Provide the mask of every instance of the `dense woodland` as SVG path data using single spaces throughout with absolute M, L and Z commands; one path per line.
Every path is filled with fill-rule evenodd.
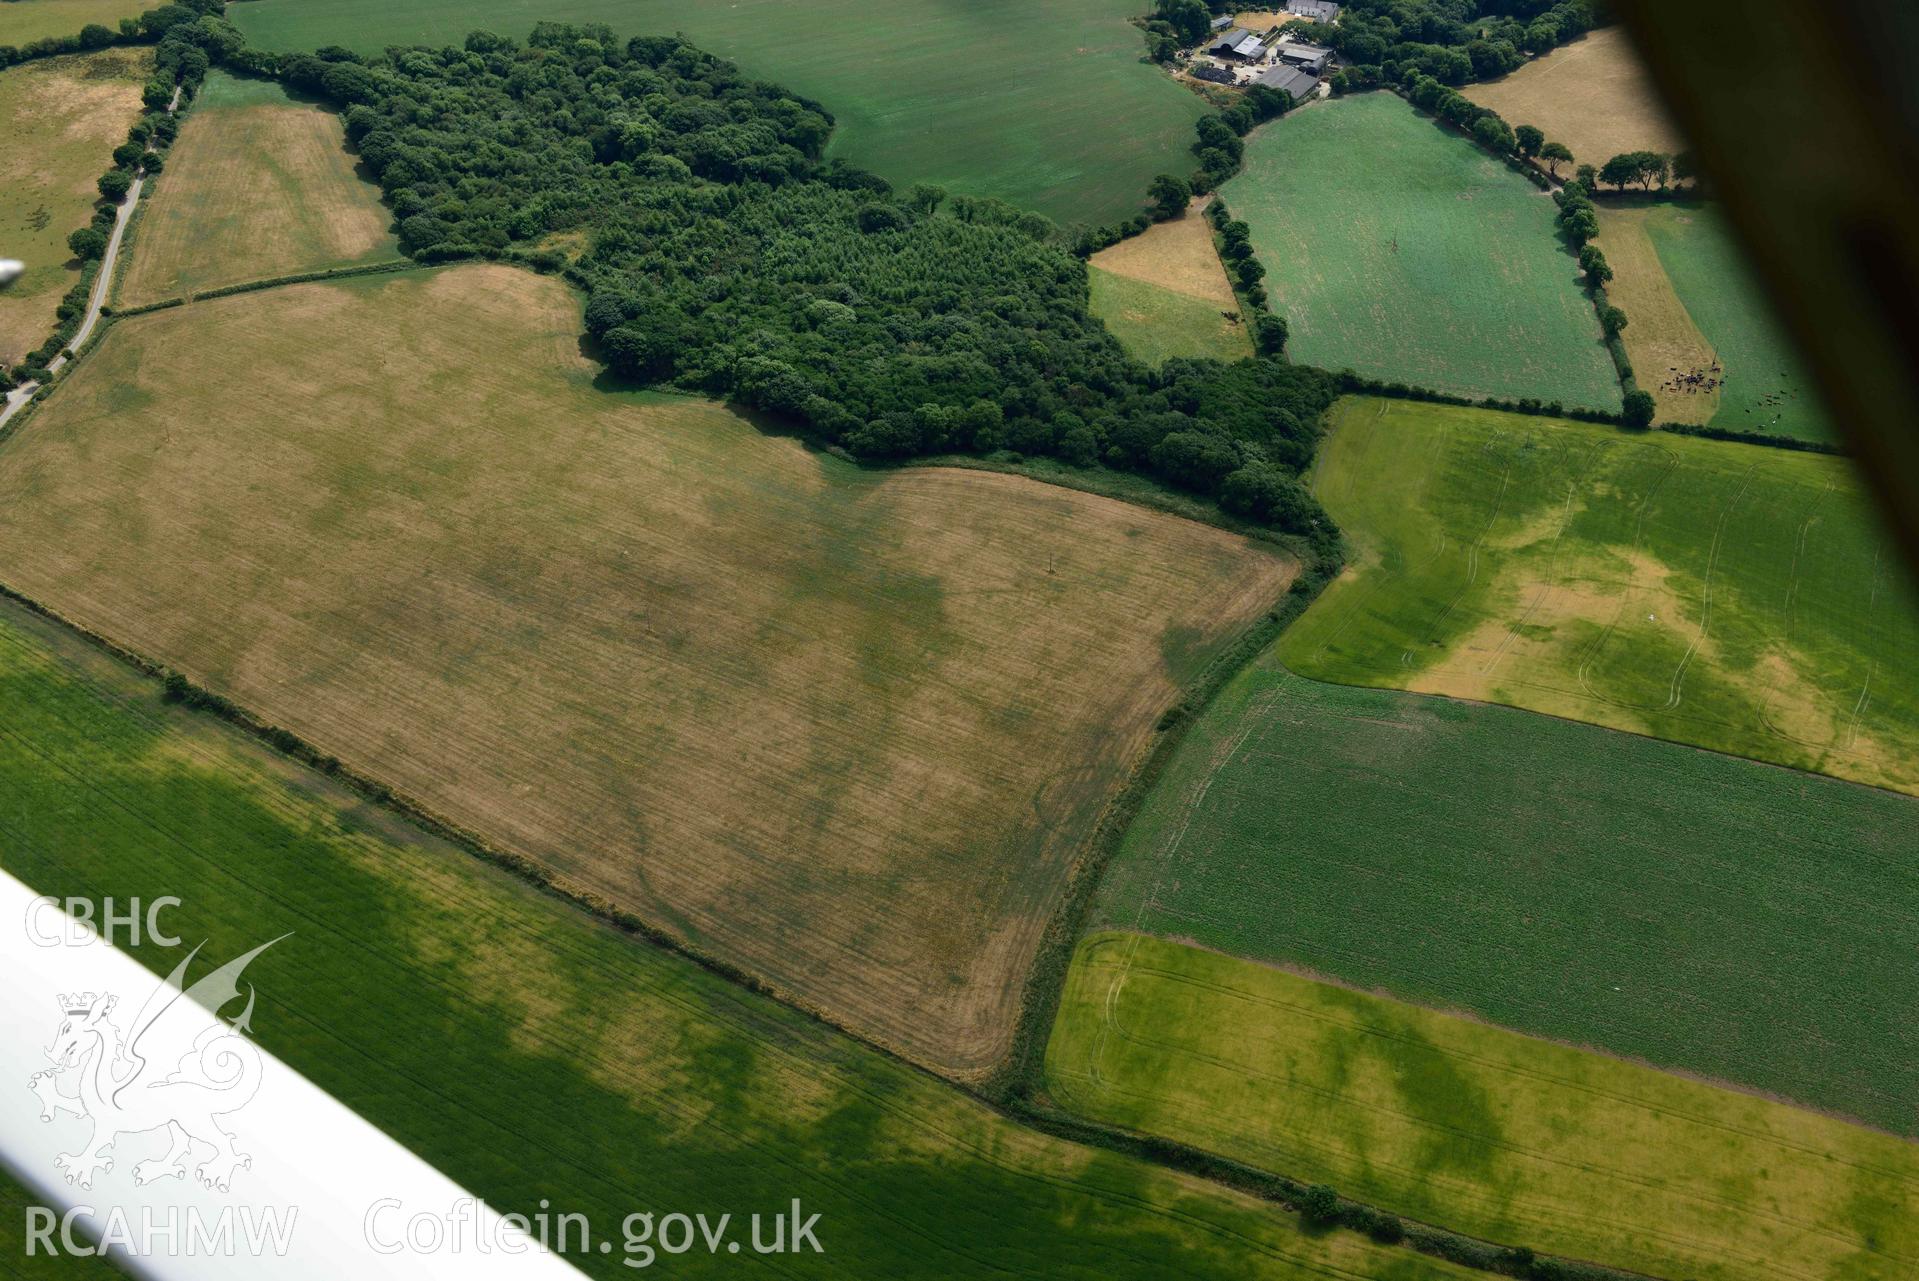
M 1127 356 L 1087 309 L 1086 271 L 1042 217 L 924 187 L 894 193 L 882 179 L 821 157 L 833 123 L 825 110 L 669 36 L 617 41 L 607 28 L 541 24 L 525 44 L 477 32 L 460 49 L 400 50 L 367 62 L 337 48 L 283 59 L 248 49 L 228 51 L 228 61 L 330 99 L 345 110 L 348 135 L 392 203 L 406 251 L 424 260 L 523 253 L 537 266 L 564 271 L 587 292 L 586 327 L 603 358 L 620 376 L 728 398 L 797 425 L 809 435 L 869 459 L 1005 450 L 1145 472 L 1259 522 L 1330 544 L 1332 525 L 1294 478 L 1311 456 L 1335 378 L 1268 358 L 1234 365 L 1179 360 L 1153 372 Z M 559 232 L 585 232 L 588 246 L 570 266 L 548 239 Z

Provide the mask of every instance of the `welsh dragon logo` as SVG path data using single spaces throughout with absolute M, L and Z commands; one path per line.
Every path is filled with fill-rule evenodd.
M 46 1054 L 55 1067 L 32 1075 L 28 1085 L 41 1101 L 43 1122 L 64 1111 L 93 1122 L 91 1137 L 81 1149 L 55 1158 L 68 1183 L 89 1189 L 98 1174 L 113 1171 L 115 1144 L 123 1137 L 165 1131 L 170 1142 L 165 1156 L 133 1165 L 132 1176 L 141 1185 L 191 1173 L 200 1184 L 225 1193 L 239 1168 L 251 1168 L 251 1157 L 237 1149 L 234 1138 L 218 1121 L 250 1103 L 260 1084 L 262 1058 L 248 1038 L 256 993 L 248 984 L 245 1007 L 236 1019 L 222 1020 L 219 1012 L 242 996 L 238 980 L 248 964 L 280 939 L 275 939 L 223 965 L 187 987 L 183 979 L 200 949 L 196 947 L 149 998 L 127 1029 L 113 1019 L 118 997 L 88 992 L 59 997 L 62 1022 Z M 215 1025 L 193 1033 L 196 1022 L 181 1005 L 183 999 L 216 1015 Z

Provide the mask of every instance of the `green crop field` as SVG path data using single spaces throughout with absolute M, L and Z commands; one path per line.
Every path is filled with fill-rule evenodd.
M 14 363 L 52 336 L 59 302 L 80 278 L 80 265 L 66 245 L 70 233 L 87 225 L 99 196 L 96 183 L 141 111 L 141 90 L 152 66 L 152 51 L 113 49 L 88 54 L 41 59 L 0 71 L 0 173 L 0 257 L 23 261 L 26 273 L 0 291 L 0 367 Z M 0 0 L 0 13 L 13 6 Z
M 1293 669 L 1316 678 L 1487 699 L 1919 793 L 1919 609 L 1904 565 L 1883 536 L 1848 462 L 1840 458 L 1461 408 L 1355 397 L 1336 405 L 1315 474 L 1316 493 L 1356 546 L 1354 563 L 1281 641 L 1280 654 Z
M 76 36 L 85 26 L 97 24 L 116 31 L 122 19 L 136 17 L 145 10 L 156 7 L 151 0 L 0 0 L 0 45 L 20 47 L 44 38 Z
M 1253 354 L 1244 325 L 1226 319 L 1218 302 L 1186 295 L 1147 281 L 1129 278 L 1094 266 L 1089 268 L 1090 309 L 1133 356 L 1155 366 L 1175 357 L 1210 358 L 1230 362 Z
M 1643 228 L 1686 311 L 1715 351 L 1723 372 L 1718 412 L 1710 421 L 1713 426 L 1813 440 L 1832 440 L 1835 433 L 1815 392 L 1813 382 L 1790 345 L 1722 216 L 1710 205 L 1660 205 L 1643 211 Z M 1664 370 L 1635 370 L 1639 382 L 1652 386 Z M 1602 214 L 1602 241 L 1613 213 Z
M 0 866 L 41 893 L 88 898 L 179 895 L 176 933 L 225 958 L 292 931 L 247 972 L 263 998 L 252 1029 L 264 1047 L 501 1212 L 585 1213 L 597 1229 L 638 1210 L 747 1214 L 801 1200 L 826 1252 L 772 1260 L 789 1276 L 1328 1278 L 1461 1281 L 1470 1274 L 1351 1235 L 1307 1237 L 1273 1207 L 1115 1155 L 1077 1147 L 1020 1128 L 962 1094 L 682 959 L 620 935 L 466 854 L 439 844 L 207 718 L 163 704 L 157 685 L 7 604 L 0 607 Z M 696 1253 L 671 1260 L 673 1275 L 733 1275 L 739 1261 Z M 631 1276 L 619 1253 L 571 1257 L 593 1277 Z M 178 954 L 148 946 L 129 950 L 158 973 L 170 971 Z
M 966 194 L 998 197 L 1066 223 L 1107 223 L 1133 215 L 1154 175 L 1189 170 L 1193 127 L 1204 102 L 1141 60 L 1144 40 L 1129 20 L 1148 7 L 1140 0 L 1061 0 L 1041 6 L 1014 0 L 898 0 L 881 10 L 857 0 L 481 0 L 258 0 L 232 8 L 230 16 L 256 45 L 299 51 L 336 43 L 370 54 L 394 44 L 457 44 L 476 27 L 522 37 L 540 20 L 605 23 L 622 35 L 682 33 L 709 51 L 734 60 L 749 74 L 784 85 L 823 104 L 838 120 L 830 152 L 900 184 L 932 182 Z
M 357 175 L 339 115 L 318 105 L 294 102 L 274 81 L 243 79 L 214 72 L 207 78 L 128 244 L 128 260 L 117 283 L 119 305 L 135 306 L 210 289 L 304 272 L 400 257 L 377 187 Z
M 1919 864 L 1911 858 L 1919 804 L 1909 797 L 1512 709 L 1305 681 L 1267 655 L 1234 679 L 1202 717 L 1150 794 L 1100 887 L 1097 921 L 1308 970 L 1433 1006 L 1466 1010 L 1504 1026 L 1758 1089 L 1919 1136 L 1919 992 L 1910 980 L 1919 946 Z
M 1301 362 L 1473 397 L 1523 398 L 1600 408 L 1617 408 L 1621 392 L 1591 304 L 1579 286 L 1577 265 L 1556 237 L 1550 198 L 1468 140 L 1442 129 L 1391 93 L 1379 92 L 1319 104 L 1261 128 L 1247 140 L 1244 169 L 1221 192 L 1236 217 L 1248 222 L 1275 309 L 1290 323 L 1289 353 Z
M 1471 1234 L 1658 1276 L 1711 1281 L 1905 1281 L 1919 1271 L 1919 1145 L 1786 1105 L 1203 950 L 1133 934 L 1107 932 L 1080 943 L 1046 1059 L 1046 1084 L 1055 1101 L 1080 1114 L 1138 1131 L 1161 1134 L 1301 1179 L 1329 1183 L 1358 1200 Z

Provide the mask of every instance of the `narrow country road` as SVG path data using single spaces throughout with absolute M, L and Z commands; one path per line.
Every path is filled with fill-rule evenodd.
M 115 222 L 90 291 L 87 306 L 80 325 L 61 353 L 57 353 L 47 364 L 49 371 L 56 374 L 67 362 L 66 350 L 78 352 L 90 338 L 97 325 L 109 292 L 124 236 L 143 189 L 145 174 L 141 169 L 136 175 L 116 212 Z M 42 384 L 35 382 L 28 382 L 6 394 L 4 409 L 0 409 L 0 430 L 23 407 Z M 177 110 L 183 89 L 177 86 L 167 108 L 169 115 Z

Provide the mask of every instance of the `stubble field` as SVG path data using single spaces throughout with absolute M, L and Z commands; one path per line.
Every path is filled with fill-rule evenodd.
M 754 1261 L 789 1277 L 1163 1278 L 1168 1277 L 1462 1281 L 1471 1274 L 1352 1236 L 1309 1238 L 1271 1207 L 1124 1157 L 1075 1146 L 1023 1129 L 955 1090 L 684 960 L 611 931 L 208 719 L 162 703 L 158 686 L 10 604 L 0 604 L 0 866 L 45 895 L 179 900 L 167 922 L 209 956 L 228 957 L 290 933 L 247 972 L 262 996 L 252 1030 L 264 1047 L 502 1213 L 580 1213 L 603 1235 L 637 1210 L 745 1216 L 803 1203 L 824 1249 Z M 697 1252 L 654 1262 L 677 1276 L 738 1276 L 741 1258 Z M 568 1255 L 588 1276 L 632 1277 L 620 1253 Z M 158 974 L 172 970 L 180 954 L 148 945 L 130 951 Z M 21 1219 L 9 1209 L 0 1237 L 5 1252 Z M 46 1277 L 93 1275 L 64 1259 Z M 0 1252 L 0 1271 L 13 1278 L 25 1264 Z M 13 1194 L 0 1179 L 0 1210 Z
M 1129 1129 L 1165 1135 L 1300 1179 L 1330 1183 L 1356 1199 L 1470 1234 L 1659 1276 L 1716 1281 L 1899 1281 L 1919 1270 L 1919 1145 L 1784 1105 L 1196 948 L 1126 933 L 1104 933 L 1081 942 L 1046 1059 L 1048 1089 L 1068 1109 Z
M 1358 549 L 1350 567 L 1280 642 L 1286 664 L 1308 677 L 1492 700 L 1919 794 L 1919 690 L 1909 657 L 1919 651 L 1919 610 L 1904 564 L 1885 538 L 1846 459 L 1416 402 L 1353 398 L 1336 405 L 1315 472 L 1315 491 Z
M 7 177 L 0 185 L 0 255 L 25 262 L 26 273 L 0 292 L 0 365 L 13 364 L 52 334 L 59 302 L 79 278 L 79 265 L 66 245 L 69 234 L 88 224 L 98 194 L 96 183 L 141 110 L 141 91 L 153 61 L 150 50 L 115 50 L 38 60 L 0 71 L 0 118 L 7 126 L 0 138 L 0 169 Z M 0 13 L 14 6 L 0 3 Z
M 1130 21 L 1142 11 L 1136 0 L 1059 0 L 1040 7 L 1020 0 L 897 0 L 882 13 L 858 0 L 517 0 L 260 0 L 235 7 L 230 16 L 256 46 L 301 52 L 334 43 L 373 55 L 389 45 L 457 45 L 475 28 L 523 38 L 539 20 L 606 23 L 621 37 L 683 33 L 704 49 L 737 62 L 747 74 L 780 84 L 821 103 L 839 120 L 829 151 L 900 186 L 928 181 L 965 194 L 997 197 L 1069 224 L 1105 224 L 1132 216 L 1155 174 L 1189 168 L 1193 125 L 1205 108 L 1202 101 L 1141 60 L 1144 40 Z
M 1275 310 L 1290 323 L 1289 354 L 1300 362 L 1477 398 L 1538 398 L 1543 402 L 1611 409 L 1619 403 L 1619 386 L 1591 304 L 1578 285 L 1578 267 L 1554 235 L 1552 201 L 1475 144 L 1441 128 L 1390 93 L 1376 92 L 1327 102 L 1264 126 L 1247 139 L 1244 170 L 1221 190 L 1235 216 L 1248 222 Z
M 400 256 L 377 187 L 357 176 L 338 114 L 318 106 L 293 102 L 274 82 L 236 79 L 216 72 L 208 77 L 168 157 L 168 168 L 142 212 L 117 289 L 120 306 L 136 306 L 218 287 Z
M 123 320 L 44 411 L 0 451 L 0 564 L 7 584 L 230 697 L 444 817 L 764 979 L 794 999 L 940 1070 L 967 1077 L 990 1071 L 1007 1046 L 1027 965 L 1072 865 L 1183 683 L 1284 590 L 1296 566 L 1264 545 L 1123 503 L 1011 476 L 931 468 L 876 475 L 761 432 L 706 402 L 600 391 L 577 348 L 578 304 L 558 282 L 500 267 L 472 266 L 247 294 Z
M 1510 125 L 1532 124 L 1573 151 L 1576 164 L 1602 165 L 1612 156 L 1629 151 L 1650 150 L 1669 155 L 1685 150 L 1685 141 L 1670 118 L 1623 25 L 1601 28 L 1526 64 L 1498 80 L 1468 85 L 1462 91 L 1473 103 L 1496 110 Z

